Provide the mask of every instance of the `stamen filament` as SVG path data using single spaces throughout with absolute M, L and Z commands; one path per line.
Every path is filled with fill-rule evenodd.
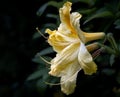
M 40 35 L 44 37 L 45 39 L 49 39 L 43 34 L 42 33 L 38 28 L 38 26 L 36 29 Z

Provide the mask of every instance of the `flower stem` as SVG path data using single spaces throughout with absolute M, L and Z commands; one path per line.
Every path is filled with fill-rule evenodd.
M 114 38 L 112 33 L 108 33 L 107 36 L 108 41 L 110 42 L 113 49 L 114 49 L 116 57 L 117 56 L 119 56 L 120 52 L 116 42 Z

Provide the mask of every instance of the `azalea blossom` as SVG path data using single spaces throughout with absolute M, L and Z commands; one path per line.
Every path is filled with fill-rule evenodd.
M 70 13 L 72 3 L 70 2 L 66 2 L 63 6 L 63 7 L 59 9 L 59 11 L 61 23 L 58 28 L 59 29 L 55 30 L 46 29 L 46 31 L 49 35 L 48 42 L 53 48 L 56 52 L 57 53 L 55 58 L 52 59 L 50 63 L 51 65 L 49 74 L 57 77 L 61 77 L 60 84 L 61 82 L 61 89 L 64 93 L 68 95 L 74 92 L 76 85 L 76 81 L 77 75 L 80 70 L 83 70 L 85 74 L 90 75 L 91 75 L 97 71 L 97 66 L 93 60 L 92 55 L 91 57 L 90 51 L 95 49 L 97 46 L 97 44 L 92 44 L 86 45 L 86 43 L 91 42 L 91 41 L 103 38 L 105 34 L 102 32 L 91 33 L 87 33 L 81 30 L 80 27 L 79 21 L 82 16 L 80 13 L 76 12 L 74 12 Z

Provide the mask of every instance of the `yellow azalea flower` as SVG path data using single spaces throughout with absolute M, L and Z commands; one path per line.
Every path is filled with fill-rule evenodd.
M 46 31 L 49 35 L 48 42 L 53 48 L 56 52 L 57 52 L 56 57 L 51 60 L 51 65 L 49 74 L 50 74 L 57 77 L 61 77 L 61 89 L 66 95 L 73 93 L 75 89 L 76 85 L 76 80 L 78 72 L 83 69 L 84 73 L 88 75 L 90 75 L 96 72 L 97 68 L 97 66 L 93 60 L 93 59 L 90 53 L 89 52 L 97 47 L 97 44 L 91 44 L 87 46 L 85 46 L 86 43 L 91 41 L 103 38 L 105 34 L 101 32 L 95 33 L 87 33 L 81 30 L 80 27 L 79 21 L 82 15 L 77 12 L 72 12 L 70 15 L 71 7 L 72 3 L 68 2 L 67 1 L 59 11 L 61 23 L 57 30 L 52 31 L 49 29 L 46 30 Z

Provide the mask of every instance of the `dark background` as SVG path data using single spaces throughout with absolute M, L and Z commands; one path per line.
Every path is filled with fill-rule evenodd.
M 36 95 L 38 94 L 34 93 L 34 96 L 30 94 L 33 94 L 29 92 L 28 87 L 29 86 L 25 85 L 24 81 L 28 75 L 32 73 L 36 68 L 36 63 L 32 62 L 32 59 L 35 55 L 40 49 L 40 47 L 42 40 L 38 39 L 35 40 L 32 38 L 34 33 L 36 32 L 36 27 L 42 25 L 42 21 L 43 22 L 45 21 L 41 19 L 36 15 L 36 13 L 38 9 L 46 0 L 1 0 L 0 3 L 0 97 L 21 97 L 25 96 L 30 97 L 37 97 Z M 33 92 L 35 91 L 33 88 Z M 27 86 L 27 90 L 26 88 Z

